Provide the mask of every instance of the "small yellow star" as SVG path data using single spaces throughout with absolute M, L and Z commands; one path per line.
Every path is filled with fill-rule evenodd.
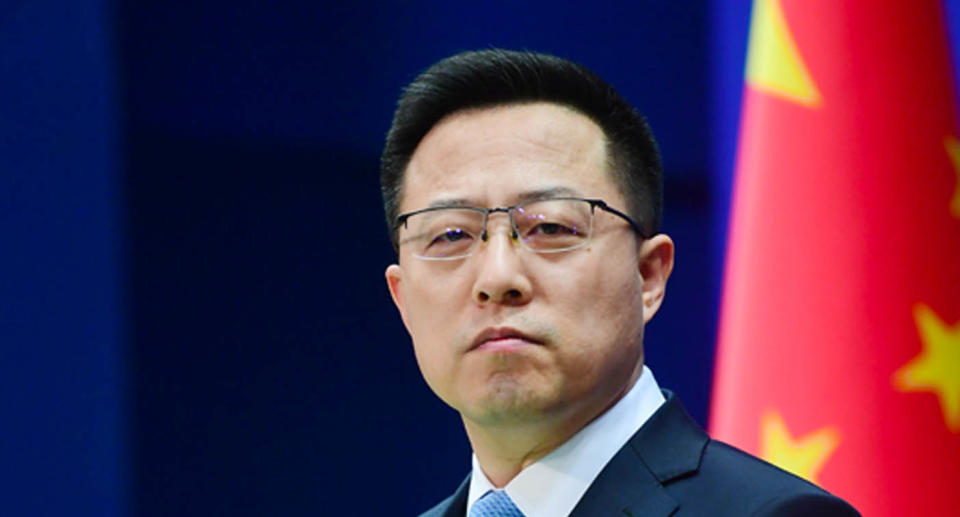
M 957 177 L 957 181 L 950 206 L 951 215 L 956 218 L 960 219 L 960 142 L 956 137 L 947 135 L 944 139 L 944 145 L 953 165 Z
M 822 99 L 795 41 L 780 4 L 779 0 L 758 0 L 753 3 L 746 69 L 746 82 L 753 87 L 784 99 L 810 107 L 821 106 Z
M 918 303 L 914 308 L 914 318 L 922 341 L 923 351 L 895 373 L 893 379 L 894 386 L 901 392 L 934 392 L 939 398 L 941 408 L 947 427 L 953 432 L 960 432 L 960 321 L 951 328 L 928 306 Z
M 762 416 L 761 423 L 761 456 L 766 460 L 813 483 L 817 483 L 817 476 L 830 456 L 839 444 L 839 433 L 831 427 L 824 427 L 796 440 L 792 437 L 781 415 L 774 411 L 769 411 Z

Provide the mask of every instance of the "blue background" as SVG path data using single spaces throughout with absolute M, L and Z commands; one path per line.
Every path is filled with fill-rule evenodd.
M 646 357 L 662 385 L 675 389 L 699 422 L 706 423 L 730 177 L 734 154 L 749 10 L 748 2 L 486 2 L 484 6 L 418 1 L 360 3 L 209 1 L 184 6 L 153 0 L 3 1 L 0 5 L 0 463 L 0 513 L 7 515 L 237 515 L 416 514 L 452 491 L 469 469 L 469 449 L 458 416 L 433 396 L 420 377 L 407 336 L 389 300 L 381 272 L 394 259 L 383 225 L 377 179 L 379 154 L 399 89 L 429 64 L 456 51 L 494 46 L 547 51 L 584 63 L 616 86 L 649 119 L 660 142 L 667 172 L 665 229 L 678 243 L 677 265 L 665 306 L 647 330 Z M 946 4 L 956 25 L 958 0 Z

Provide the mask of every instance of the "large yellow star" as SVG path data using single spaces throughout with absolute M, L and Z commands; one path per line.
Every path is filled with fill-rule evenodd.
M 921 338 L 923 349 L 921 353 L 896 372 L 893 377 L 894 386 L 899 390 L 905 392 L 934 392 L 939 398 L 940 404 L 947 427 L 953 432 L 960 432 L 960 321 L 951 328 L 928 306 L 918 303 L 914 308 L 914 318 Z
M 799 439 L 794 439 L 790 433 L 781 415 L 774 411 L 768 411 L 761 418 L 761 456 L 766 460 L 813 483 L 817 483 L 817 477 L 826 462 L 839 443 L 839 433 L 831 427 L 825 427 L 811 433 Z
M 795 42 L 778 0 L 755 0 L 752 13 L 746 69 L 746 82 L 753 87 L 784 99 L 814 108 L 821 104 L 821 96 L 807 68 Z
M 960 219 L 960 142 L 956 137 L 948 135 L 944 140 L 944 145 L 953 165 L 955 174 L 957 175 L 957 180 L 950 206 L 951 215 L 956 218 Z

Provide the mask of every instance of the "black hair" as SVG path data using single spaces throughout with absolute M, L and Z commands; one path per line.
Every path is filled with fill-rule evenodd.
M 387 223 L 395 245 L 396 225 L 404 174 L 411 157 L 422 139 L 434 125 L 447 116 L 466 109 L 542 101 L 570 107 L 596 122 L 606 135 L 609 170 L 628 203 L 626 209 L 640 224 L 647 236 L 659 232 L 662 215 L 662 169 L 658 148 L 647 122 L 612 87 L 584 66 L 552 55 L 523 51 L 489 49 L 459 53 L 439 61 L 417 77 L 405 88 L 399 100 L 381 158 L 380 181 Z

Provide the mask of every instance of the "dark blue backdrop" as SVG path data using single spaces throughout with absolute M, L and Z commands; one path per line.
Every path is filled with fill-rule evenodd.
M 583 62 L 602 75 L 647 115 L 661 143 L 667 172 L 665 229 L 678 243 L 677 267 L 664 308 L 647 330 L 647 358 L 661 383 L 676 390 L 700 422 L 706 421 L 728 184 L 733 150 L 748 11 L 747 2 L 591 2 L 487 2 L 481 7 L 438 2 L 349 3 L 209 1 L 187 6 L 156 1 L 37 1 L 0 4 L 0 302 L 1 506 L 7 515 L 218 515 L 415 514 L 452 490 L 469 468 L 469 449 L 457 416 L 434 397 L 420 378 L 407 337 L 387 295 L 381 272 L 393 259 L 383 224 L 377 182 L 378 156 L 399 89 L 429 63 L 459 50 L 497 46 L 547 51 Z

